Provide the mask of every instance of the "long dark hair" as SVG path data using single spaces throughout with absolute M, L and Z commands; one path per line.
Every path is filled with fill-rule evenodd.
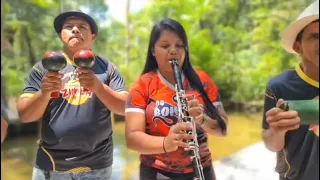
M 174 20 L 170 19 L 165 19 L 159 23 L 154 25 L 151 32 L 148 49 L 145 66 L 142 72 L 142 75 L 151 71 L 155 71 L 158 67 L 156 60 L 152 53 L 156 42 L 159 38 L 163 30 L 169 30 L 177 34 L 182 40 L 185 47 L 186 53 L 184 63 L 182 67 L 183 73 L 190 83 L 192 88 L 198 91 L 204 101 L 208 116 L 212 118 L 217 120 L 218 125 L 221 129 L 224 134 L 226 131 L 226 125 L 225 123 L 218 113 L 218 111 L 212 103 L 209 98 L 203 87 L 203 85 L 199 77 L 193 68 L 189 59 L 189 48 L 186 33 L 182 25 L 178 22 Z

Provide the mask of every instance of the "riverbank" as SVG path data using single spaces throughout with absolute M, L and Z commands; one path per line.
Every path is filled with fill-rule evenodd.
M 227 137 L 217 137 L 209 136 L 209 148 L 212 153 L 213 161 L 222 160 L 238 152 L 243 149 L 261 141 L 261 115 L 259 114 L 249 115 L 241 113 L 229 113 L 229 132 Z M 2 146 L 1 159 L 3 176 L 2 180 L 31 180 L 32 167 L 34 160 L 38 139 L 35 134 L 30 136 L 20 136 L 7 140 Z M 113 127 L 114 131 L 114 166 L 113 164 L 115 178 L 121 180 L 131 179 L 137 175 L 139 162 L 138 157 L 138 153 L 131 151 L 126 148 L 124 133 L 124 122 L 116 122 Z

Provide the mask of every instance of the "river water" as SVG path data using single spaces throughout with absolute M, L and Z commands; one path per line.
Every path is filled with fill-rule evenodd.
M 38 138 L 36 134 L 31 135 L 27 135 L 11 138 L 5 141 L 1 148 L 1 166 L 2 176 L 1 180 L 31 180 L 32 166 L 33 166 L 36 153 L 38 141 Z M 125 146 L 124 127 L 125 126 L 121 123 L 114 125 L 114 132 L 113 136 L 114 146 L 114 154 L 113 175 L 112 180 L 122 180 L 126 179 L 130 180 L 137 179 L 138 168 L 139 164 L 138 153 L 128 150 Z
M 261 118 L 260 114 L 247 116 L 242 114 L 229 114 L 229 129 L 228 136 L 223 138 L 210 136 L 208 142 L 210 151 L 212 152 L 212 159 L 217 160 L 227 157 L 232 154 L 257 142 L 261 141 Z M 5 140 L 1 147 L 1 172 L 2 180 L 31 180 L 32 166 L 33 166 L 35 157 L 38 140 L 37 134 L 35 133 L 31 135 L 23 135 Z M 136 180 L 137 178 L 139 167 L 139 154 L 126 148 L 124 133 L 124 122 L 116 122 L 113 127 L 114 154 L 113 173 L 112 180 Z

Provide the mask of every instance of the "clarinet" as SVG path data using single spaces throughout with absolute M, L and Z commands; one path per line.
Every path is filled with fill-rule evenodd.
M 184 97 L 185 93 L 183 86 L 181 75 L 179 68 L 178 62 L 175 59 L 169 62 L 171 63 L 173 69 L 175 81 L 176 81 L 176 96 L 178 107 L 178 117 L 179 121 L 181 120 L 186 123 L 189 123 L 193 126 L 192 131 L 188 131 L 186 132 L 190 135 L 194 134 L 194 138 L 192 140 L 188 140 L 187 142 L 189 146 L 190 147 L 186 150 L 189 150 L 190 157 L 193 167 L 194 180 L 205 180 L 203 172 L 203 168 L 201 163 L 199 151 L 199 145 L 197 140 L 196 125 L 196 124 L 192 117 L 189 116 L 188 109 L 187 99 Z

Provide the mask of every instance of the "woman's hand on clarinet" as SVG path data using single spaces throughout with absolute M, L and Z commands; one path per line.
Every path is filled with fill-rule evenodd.
M 194 138 L 194 135 L 190 135 L 185 131 L 192 131 L 192 127 L 191 124 L 189 124 L 182 122 L 178 122 L 178 123 L 172 126 L 171 127 L 168 136 L 167 135 L 164 139 L 163 146 L 165 152 L 170 152 L 175 151 L 180 147 L 187 148 L 190 146 L 184 141 L 186 140 L 190 140 Z
M 186 96 L 189 108 L 189 116 L 193 117 L 196 123 L 196 124 L 201 125 L 203 122 L 203 109 L 200 104 L 198 99 L 196 99 L 194 95 L 190 94 L 186 95 Z

